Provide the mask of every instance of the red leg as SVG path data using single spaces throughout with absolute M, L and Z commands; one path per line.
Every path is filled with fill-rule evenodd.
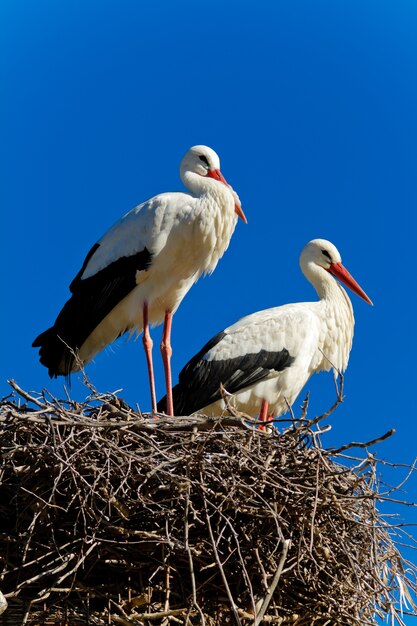
M 172 314 L 168 309 L 165 314 L 164 325 L 162 340 L 160 347 L 164 366 L 167 397 L 167 415 L 174 416 L 172 389 L 172 380 L 170 358 L 171 360 L 172 350 L 170 341 L 172 321 Z
M 152 352 L 153 342 L 150 335 L 148 321 L 148 306 L 146 302 L 143 307 L 143 337 L 142 339 L 145 351 L 146 358 L 147 362 L 149 379 L 151 399 L 152 405 L 152 412 L 155 413 L 157 412 L 157 408 L 155 386 L 153 365 L 152 356 Z
M 263 422 L 267 421 L 268 417 L 268 403 L 266 400 L 262 400 L 261 408 L 259 418 L 260 421 Z M 266 429 L 267 428 L 263 425 L 261 423 L 258 427 L 259 430 L 265 431 Z

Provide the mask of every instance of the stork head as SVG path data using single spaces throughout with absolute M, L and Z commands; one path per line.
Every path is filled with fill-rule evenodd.
M 234 197 L 236 214 L 247 224 L 247 221 L 242 209 L 238 196 L 234 190 L 230 187 L 220 171 L 220 161 L 216 152 L 207 146 L 201 145 L 197 145 L 190 148 L 184 156 L 181 162 L 180 169 L 180 176 L 186 187 L 193 191 L 200 192 L 206 188 L 208 182 L 207 179 L 218 181 L 228 187 Z
M 342 264 L 340 254 L 336 247 L 329 241 L 324 239 L 314 239 L 307 244 L 303 250 L 300 257 L 300 265 L 303 272 L 316 288 L 320 286 L 316 283 L 321 280 L 324 283 L 328 282 L 326 277 L 330 273 L 356 294 L 372 306 L 372 302 L 356 281 Z M 328 274 L 323 274 L 324 269 Z
M 209 171 L 213 171 L 220 170 L 220 160 L 216 152 L 208 146 L 200 145 L 196 145 L 189 149 L 184 156 L 181 162 L 180 171 L 182 176 L 183 172 L 190 171 L 200 175 L 201 176 L 207 176 Z

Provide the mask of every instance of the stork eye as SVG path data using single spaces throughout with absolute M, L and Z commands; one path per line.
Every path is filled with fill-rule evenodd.
M 199 159 L 203 162 L 209 167 L 209 163 L 207 157 L 203 155 L 199 155 Z
M 331 262 L 331 257 L 328 251 L 323 249 L 321 251 L 324 256 L 326 256 Z

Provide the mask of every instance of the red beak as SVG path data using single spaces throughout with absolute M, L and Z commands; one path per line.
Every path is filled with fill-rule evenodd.
M 207 176 L 219 181 L 220 181 L 229 187 L 229 186 L 226 180 L 220 171 L 221 170 L 208 170 L 207 175 Z M 238 216 L 247 224 L 247 220 L 245 215 L 239 203 L 236 200 L 235 205 L 235 211 Z
M 371 305 L 374 305 L 370 299 L 347 270 L 341 263 L 332 263 L 328 269 L 329 272 L 337 278 L 348 287 L 355 293 L 364 300 Z

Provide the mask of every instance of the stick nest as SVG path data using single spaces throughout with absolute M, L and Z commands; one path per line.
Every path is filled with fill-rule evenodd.
M 375 506 L 381 495 L 376 477 L 376 461 L 372 455 L 353 462 L 342 454 L 346 448 L 330 451 L 323 448 L 318 431 L 319 418 L 307 420 L 305 404 L 301 419 L 278 423 L 279 431 L 262 433 L 237 414 L 213 420 L 205 417 L 151 419 L 132 410 L 113 394 L 95 395 L 85 404 L 56 400 L 45 393 L 31 397 L 12 382 L 15 392 L 0 403 L 1 460 L 0 503 L 1 530 L 0 587 L 10 605 L 0 620 L 4 624 L 162 624 L 175 623 L 192 625 L 265 624 L 308 626 L 377 624 L 378 618 L 390 614 L 393 623 L 402 624 L 401 607 L 414 611 L 411 591 L 416 568 L 404 560 L 396 546 L 397 536 Z

